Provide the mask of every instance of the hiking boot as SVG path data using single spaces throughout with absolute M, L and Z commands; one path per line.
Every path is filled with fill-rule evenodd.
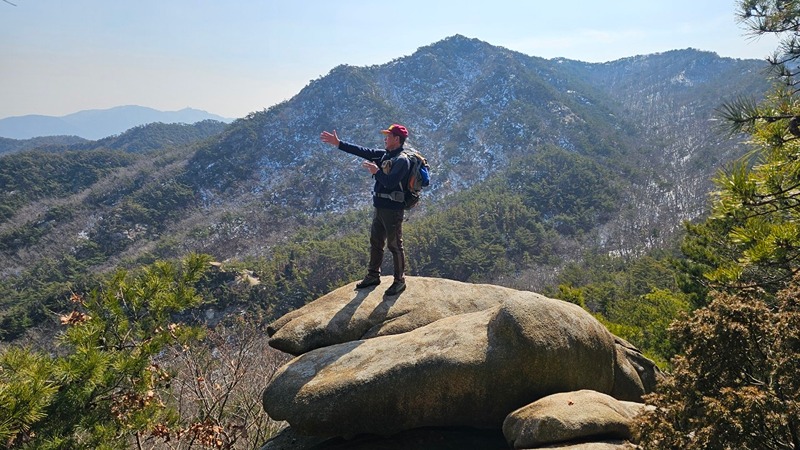
M 406 283 L 403 281 L 394 281 L 392 285 L 385 291 L 385 295 L 390 296 L 391 296 L 399 294 L 404 291 L 406 287 Z
M 361 289 L 372 286 L 379 285 L 381 282 L 380 277 L 371 275 L 367 275 L 364 279 L 356 284 L 356 289 Z

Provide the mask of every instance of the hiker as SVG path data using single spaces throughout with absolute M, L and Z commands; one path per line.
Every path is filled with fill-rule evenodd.
M 396 295 L 404 291 L 406 287 L 404 274 L 405 266 L 405 257 L 402 236 L 402 225 L 404 218 L 404 200 L 393 199 L 392 192 L 402 191 L 402 181 L 411 168 L 408 158 L 401 154 L 408 132 L 404 125 L 394 124 L 382 131 L 384 135 L 384 150 L 367 148 L 348 143 L 340 140 L 335 129 L 332 134 L 324 130 L 320 136 L 322 141 L 334 146 L 343 151 L 365 159 L 361 166 L 367 170 L 375 180 L 373 192 L 373 204 L 375 212 L 370 231 L 370 256 L 367 276 L 356 285 L 356 290 L 380 284 L 381 266 L 383 259 L 385 245 L 392 254 L 394 267 L 394 283 L 386 290 L 385 295 Z

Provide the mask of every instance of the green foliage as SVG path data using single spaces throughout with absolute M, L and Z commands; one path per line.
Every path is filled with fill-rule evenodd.
M 615 175 L 591 159 L 554 147 L 546 147 L 541 150 L 522 158 L 511 167 L 507 175 L 509 191 L 520 192 L 525 200 L 527 206 L 534 208 L 543 217 L 543 221 L 550 224 L 560 233 L 569 235 L 588 230 L 608 220 L 619 208 L 617 203 L 620 196 L 620 189 L 617 184 Z
M 260 308 L 269 320 L 301 306 L 328 292 L 333 289 L 363 276 L 368 259 L 368 241 L 366 232 L 349 234 L 335 239 L 308 238 L 308 234 L 301 233 L 293 242 L 275 249 L 268 259 L 253 262 L 252 266 L 261 284 L 249 294 L 248 308 Z M 235 303 L 242 300 L 234 298 Z
M 684 245 L 690 263 L 694 269 L 695 283 L 714 289 L 734 292 L 738 290 L 759 288 L 774 293 L 783 288 L 800 266 L 800 190 L 800 163 L 796 162 L 800 151 L 797 140 L 786 138 L 787 125 L 779 120 L 754 122 L 751 128 L 753 152 L 750 156 L 733 163 L 727 171 L 719 173 L 715 181 L 718 188 L 712 214 L 702 223 L 688 226 L 689 236 Z M 784 93 L 777 98 L 772 98 L 760 108 L 783 109 Z M 700 273 L 705 279 L 698 279 Z
M 192 189 L 174 180 L 168 180 L 157 184 L 149 183 L 129 194 L 110 210 L 100 223 L 96 230 L 90 235 L 90 239 L 78 252 L 85 258 L 95 258 L 114 255 L 123 250 L 140 236 L 160 231 L 174 219 L 178 218 L 194 201 L 195 195 Z
M 800 106 L 797 101 L 798 86 L 796 61 L 800 56 L 796 45 L 799 34 L 795 26 L 800 20 L 800 11 L 795 3 L 771 0 L 743 0 L 738 3 L 738 15 L 754 35 L 773 33 L 780 37 L 781 44 L 771 61 L 780 82 L 761 104 L 743 98 L 730 102 L 721 109 L 721 114 L 735 130 L 750 133 L 753 150 L 750 156 L 733 164 L 728 171 L 719 174 L 715 181 L 718 187 L 713 213 L 698 230 L 697 240 L 708 239 L 714 251 L 719 250 L 720 256 L 706 257 L 701 250 L 689 255 L 707 266 L 704 274 L 714 288 L 728 290 L 760 288 L 772 293 L 782 289 L 797 271 L 800 258 L 800 164 L 798 157 L 800 153 Z
M 690 310 L 690 303 L 687 295 L 678 292 L 678 270 L 676 264 L 678 260 L 666 252 L 660 251 L 629 260 L 612 256 L 587 254 L 581 262 L 569 264 L 558 277 L 557 290 L 545 293 L 553 297 L 579 304 L 595 314 L 613 333 L 629 341 L 662 365 L 666 365 L 677 350 L 668 335 L 667 330 L 671 322 Z
M 558 294 L 554 296 L 560 299 L 580 306 L 585 309 L 586 308 L 586 304 L 584 296 L 584 292 L 582 289 L 569 286 L 561 283 L 558 287 Z
M 722 110 L 734 130 L 751 133 L 752 154 L 717 176 L 712 214 L 702 223 L 690 226 L 684 243 L 686 286 L 703 307 L 673 326 L 673 338 L 684 352 L 673 360 L 675 373 L 646 400 L 656 407 L 639 419 L 639 432 L 644 448 L 694 448 L 717 449 L 741 448 L 794 449 L 800 447 L 800 385 L 797 380 L 800 327 L 800 262 L 800 165 L 797 160 L 800 155 L 800 106 L 797 101 L 797 68 L 800 13 L 797 2 L 773 0 L 744 0 L 739 2 L 740 16 L 756 34 L 777 33 L 785 38 L 773 60 L 782 83 L 761 105 L 739 99 Z
M 220 135 L 218 143 L 208 143 L 200 147 L 191 159 L 183 182 L 190 185 L 197 182 L 216 187 L 222 190 L 232 186 L 236 180 L 246 179 L 258 165 L 259 156 L 257 152 L 261 150 L 264 145 L 259 126 L 264 119 L 265 113 L 250 113 L 247 117 L 235 121 Z
M 72 291 L 82 291 L 97 283 L 93 276 L 87 273 L 87 266 L 69 254 L 58 258 L 42 258 L 28 270 L 14 277 L 8 277 L 0 281 L 0 312 L 0 339 L 7 341 L 20 337 L 24 331 L 34 325 L 46 322 L 53 313 L 64 313 L 69 307 L 66 301 Z
M 208 268 L 208 257 L 194 254 L 186 257 L 180 265 L 168 262 L 157 262 L 135 275 L 119 270 L 100 288 L 86 295 L 72 294 L 75 310 L 61 317 L 61 322 L 68 327 L 63 336 L 60 355 L 54 357 L 17 349 L 5 350 L 0 357 L 0 395 L 13 395 L 18 403 L 3 403 L 0 419 L 5 428 L 0 429 L 12 446 L 31 448 L 127 448 L 131 439 L 139 441 L 150 437 L 153 431 L 176 420 L 176 414 L 162 399 L 171 377 L 154 360 L 170 345 L 185 344 L 199 336 L 192 327 L 171 323 L 174 314 L 199 305 L 202 300 L 194 287 Z M 29 408 L 26 414 L 20 414 L 21 408 Z
M 551 247 L 558 235 L 575 235 L 605 222 L 616 208 L 614 199 L 618 194 L 613 175 L 585 157 L 556 148 L 543 148 L 541 151 L 514 161 L 508 174 L 490 179 L 468 191 L 454 196 L 448 203 L 459 205 L 430 215 L 408 226 L 408 258 L 415 273 L 467 281 L 486 281 L 501 275 L 508 275 L 524 269 L 535 263 L 547 263 L 556 258 Z
M 225 123 L 208 119 L 193 124 L 173 123 L 168 124 L 162 123 L 152 123 L 138 126 L 130 129 L 119 135 L 106 138 L 79 146 L 73 146 L 73 148 L 104 148 L 135 153 L 145 153 L 172 147 L 190 145 L 221 133 L 227 127 Z
M 678 262 L 680 269 L 680 285 L 681 291 L 690 295 L 694 306 L 699 307 L 706 305 L 708 292 L 715 284 L 705 275 L 712 271 L 714 267 L 719 267 L 729 261 L 736 261 L 736 250 L 726 238 L 726 231 L 730 229 L 730 220 L 707 220 L 698 224 L 686 223 L 686 235 L 681 245 L 681 251 L 686 257 Z
M 708 307 L 698 310 L 692 318 L 676 325 L 674 331 L 679 344 L 684 348 L 684 354 L 675 358 L 673 375 L 646 401 L 657 407 L 644 415 L 638 426 L 643 448 L 681 448 L 725 449 L 734 448 L 797 449 L 800 432 L 800 386 L 797 375 L 800 365 L 797 355 L 800 332 L 800 285 L 796 279 L 778 296 L 777 307 L 771 307 L 762 299 L 742 293 L 738 295 L 716 294 Z
M 557 285 L 580 289 L 587 306 L 591 312 L 607 315 L 614 302 L 621 298 L 642 296 L 658 290 L 677 290 L 676 277 L 678 273 L 675 267 L 676 257 L 667 251 L 654 251 L 638 258 L 628 259 L 588 251 L 580 261 L 568 264 L 559 275 Z
M 12 153 L 35 149 L 52 148 L 65 148 L 71 145 L 83 143 L 88 140 L 75 136 L 62 136 L 45 136 L 22 140 L 0 137 L 0 155 L 7 153 Z
M 767 146 L 761 156 L 761 161 L 750 169 L 748 162 L 741 162 L 727 174 L 720 175 L 717 182 L 720 187 L 719 200 L 709 221 L 725 223 L 727 249 L 732 256 L 716 264 L 708 274 L 708 278 L 722 286 L 759 286 L 773 292 L 782 287 L 798 269 L 798 259 L 800 255 L 800 195 L 796 191 L 796 186 L 800 185 L 800 168 L 794 160 L 800 149 L 788 143 L 779 152 Z
M 544 260 L 551 256 L 547 249 L 545 228 L 538 221 L 538 215 L 535 210 L 525 206 L 520 196 L 508 195 L 503 189 L 489 187 L 473 191 L 457 200 L 458 206 L 421 219 L 405 228 L 407 258 L 414 273 L 466 281 L 486 280 L 493 276 L 512 273 L 524 267 L 535 259 Z
M 130 165 L 135 160 L 134 156 L 116 151 L 97 150 L 93 151 L 54 153 L 39 151 L 31 151 L 8 155 L 0 158 L 0 186 L 4 186 L 0 194 L 0 222 L 10 218 L 13 212 L 23 205 L 42 198 L 61 197 L 78 192 L 94 183 L 104 174 L 115 168 Z
M 31 437 L 32 428 L 46 417 L 46 408 L 53 400 L 59 388 L 56 376 L 56 368 L 48 357 L 31 351 L 20 348 L 11 347 L 0 354 L 0 405 L 4 405 L 0 411 L 0 442 L 7 443 L 15 443 L 19 438 Z
M 0 234 L 0 252 L 4 252 L 9 254 L 36 244 L 39 240 L 49 232 L 55 224 L 71 218 L 73 214 L 71 210 L 65 207 L 54 207 L 46 212 L 41 218 L 35 221 L 29 221 L 23 227 L 13 228 Z
M 690 307 L 683 295 L 667 290 L 654 289 L 649 293 L 635 297 L 626 297 L 618 299 L 611 304 L 606 316 L 611 323 L 622 324 L 628 328 L 617 335 L 635 344 L 640 348 L 664 362 L 674 355 L 677 349 L 673 343 L 667 331 L 671 323 L 689 311 Z
M 548 263 L 558 259 L 552 244 L 561 235 L 581 234 L 608 219 L 616 207 L 611 199 L 618 195 L 614 175 L 586 157 L 556 148 L 545 148 L 514 162 L 510 176 L 495 176 L 452 198 L 446 203 L 460 206 L 436 211 L 407 223 L 405 235 L 409 273 L 484 282 L 524 270 L 534 264 Z M 40 322 L 49 310 L 61 312 L 64 307 L 62 299 L 77 276 L 125 250 L 144 237 L 159 233 L 195 204 L 196 192 L 179 177 L 154 182 L 138 164 L 136 171 L 121 178 L 114 189 L 92 189 L 85 202 L 105 208 L 103 215 L 91 229 L 86 239 L 77 242 L 73 253 L 55 258 L 43 258 L 38 264 L 0 282 L 1 297 L 0 308 L 4 339 L 16 338 L 30 325 Z M 250 300 L 267 312 L 280 303 L 296 307 L 340 285 L 362 276 L 368 255 L 369 212 L 363 211 L 347 215 L 309 220 L 294 232 L 291 241 L 274 247 L 268 259 L 253 266 L 263 283 Z M 0 250 L 13 254 L 36 244 L 66 217 L 77 216 L 81 213 L 61 208 L 0 235 Z M 251 120 L 244 120 L 233 128 L 252 127 Z M 390 261 L 386 266 L 386 273 L 391 272 Z

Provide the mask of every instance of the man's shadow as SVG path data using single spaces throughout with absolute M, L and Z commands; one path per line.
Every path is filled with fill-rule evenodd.
M 387 318 L 391 309 L 402 294 L 402 292 L 395 295 L 382 295 L 380 300 L 369 314 L 363 323 L 353 324 L 353 319 L 358 311 L 362 306 L 365 300 L 378 289 L 380 285 L 376 285 L 365 288 L 356 290 L 353 298 L 346 304 L 329 320 L 327 328 L 328 332 L 336 332 L 338 328 L 345 324 L 349 325 L 352 329 L 344 332 L 342 337 L 344 342 L 359 340 L 373 328 L 382 324 Z

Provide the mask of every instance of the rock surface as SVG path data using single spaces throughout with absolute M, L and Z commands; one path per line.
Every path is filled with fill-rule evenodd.
M 363 294 L 344 287 L 275 323 L 273 338 L 284 332 L 281 343 L 293 342 L 293 349 L 320 347 L 290 361 L 276 373 L 264 391 L 264 408 L 273 419 L 288 421 L 296 432 L 320 436 L 388 435 L 422 427 L 467 427 L 499 429 L 508 413 L 550 394 L 588 389 L 611 395 L 618 399 L 637 401 L 648 390 L 646 379 L 657 379 L 657 369 L 643 357 L 639 361 L 633 348 L 613 335 L 587 312 L 575 305 L 528 292 L 485 285 L 474 285 L 443 280 L 410 278 L 408 290 L 397 298 L 382 298 L 382 289 Z M 490 305 L 488 309 L 457 314 L 466 307 L 456 305 L 461 298 L 469 309 Z M 447 317 L 448 310 L 459 315 Z M 350 340 L 354 336 L 372 338 Z M 380 295 L 380 302 L 369 296 Z
M 620 401 L 608 395 L 588 390 L 554 394 L 543 398 L 521 408 L 508 415 L 503 424 L 503 432 L 510 445 L 515 449 L 539 448 L 550 445 L 572 442 L 583 442 L 594 439 L 613 439 L 626 440 L 631 438 L 632 419 L 647 408 L 643 403 Z
M 445 317 L 484 310 L 500 305 L 505 299 L 523 297 L 544 297 L 537 294 L 490 285 L 464 283 L 450 280 L 421 277 L 408 277 L 407 290 L 398 296 L 384 297 L 385 286 L 391 285 L 392 277 L 383 277 L 381 286 L 356 291 L 354 282 L 335 290 L 304 306 L 281 317 L 267 327 L 270 338 L 269 345 L 284 352 L 297 355 L 325 346 L 386 335 L 399 334 L 418 328 Z
M 538 448 L 544 448 L 550 450 L 636 450 L 641 448 L 627 441 L 617 440 L 610 440 L 612 441 L 594 442 L 587 442 L 575 444 L 556 445 L 552 446 L 540 447 Z
M 387 437 L 372 435 L 361 435 L 351 439 L 310 437 L 297 434 L 292 428 L 287 428 L 264 445 L 261 450 L 410 450 L 503 450 L 509 448 L 500 430 L 480 430 L 468 428 L 438 428 L 432 427 L 406 431 Z

